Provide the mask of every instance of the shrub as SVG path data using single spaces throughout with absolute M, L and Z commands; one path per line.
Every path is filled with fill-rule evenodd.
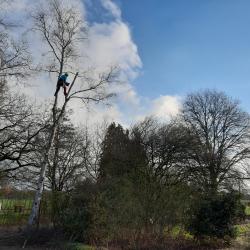
M 74 240 L 85 241 L 88 239 L 88 234 L 89 228 L 91 224 L 91 212 L 89 206 L 95 191 L 95 184 L 88 180 L 85 181 L 85 182 L 75 188 L 69 195 L 65 197 L 61 205 L 59 213 L 59 224 L 60 228 L 70 240 Z
M 194 206 L 190 209 L 189 213 L 190 215 L 187 228 L 196 238 L 213 237 L 221 239 L 231 237 L 229 238 L 234 238 L 236 235 L 234 224 L 245 217 L 245 212 L 244 214 L 245 207 L 240 203 L 240 199 L 239 195 L 234 192 L 229 193 L 224 193 L 213 196 L 207 196 L 201 198 L 200 202 L 196 203 L 195 208 Z

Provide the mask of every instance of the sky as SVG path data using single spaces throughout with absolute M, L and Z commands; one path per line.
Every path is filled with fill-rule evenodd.
M 77 103 L 72 103 L 70 107 L 75 110 L 74 120 L 81 123 L 87 120 L 93 122 L 104 119 L 117 121 L 127 126 L 149 115 L 154 115 L 159 118 L 168 120 L 172 116 L 178 114 L 181 107 L 181 103 L 187 94 L 194 91 L 210 88 L 225 92 L 230 96 L 240 100 L 242 108 L 250 112 L 250 19 L 250 1 L 245 0 L 137 0 L 64 0 L 64 2 L 76 3 L 81 13 L 88 26 L 88 42 L 80 48 L 87 54 L 90 64 L 102 69 L 111 64 L 119 65 L 121 71 L 124 84 L 116 86 L 115 90 L 119 97 L 112 101 L 112 105 L 108 108 L 103 106 L 94 106 L 87 110 Z M 51 94 L 54 90 L 54 85 L 49 77 L 44 75 L 36 78 L 36 86 L 25 88 L 24 92 L 38 100 L 51 100 Z M 33 3 L 28 0 L 16 0 L 14 7 L 16 18 L 22 20 L 25 28 L 30 23 L 26 16 L 27 8 L 32 8 Z M 32 37 L 31 47 L 37 52 L 40 47 L 41 39 Z
M 228 94 L 240 99 L 245 108 L 250 109 L 250 31 L 249 27 L 250 21 L 250 2 L 247 0 L 191 0 L 187 1 L 183 0 L 167 1 L 163 0 L 155 1 L 150 0 L 140 1 L 131 1 L 118 1 L 122 9 L 123 18 L 132 26 L 133 38 L 138 47 L 139 54 L 143 63 L 142 75 L 135 82 L 137 89 L 142 95 L 146 95 L 155 98 L 160 94 L 164 95 L 168 94 L 173 95 L 184 95 L 188 92 L 206 88 L 213 88 L 224 91 Z

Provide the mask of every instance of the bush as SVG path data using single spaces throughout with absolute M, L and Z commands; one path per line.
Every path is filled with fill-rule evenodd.
M 90 232 L 92 240 L 103 244 L 107 244 L 107 242 L 115 240 L 118 241 L 122 241 L 126 238 L 132 239 L 137 237 L 140 233 L 142 226 L 143 222 L 142 215 L 142 210 L 140 202 L 139 202 L 135 193 L 135 188 L 132 182 L 125 178 L 118 178 L 107 181 L 105 184 L 99 184 L 99 191 L 95 198 L 91 204 L 92 223 Z
M 61 201 L 61 205 L 59 213 L 59 227 L 70 240 L 75 240 L 84 241 L 88 240 L 88 236 L 89 228 L 91 224 L 91 212 L 89 207 L 93 196 L 95 192 L 95 184 L 88 180 L 85 181 L 85 182 L 75 188 L 69 195 L 65 197 L 63 201 Z
M 200 202 L 196 203 L 195 207 L 192 207 L 189 212 L 190 216 L 188 222 L 187 229 L 197 238 L 213 237 L 221 239 L 231 237 L 229 238 L 234 238 L 236 235 L 236 231 L 234 225 L 237 221 L 244 219 L 245 215 L 244 211 L 245 207 L 240 202 L 240 196 L 234 192 L 229 193 L 224 193 L 211 197 L 202 197 Z

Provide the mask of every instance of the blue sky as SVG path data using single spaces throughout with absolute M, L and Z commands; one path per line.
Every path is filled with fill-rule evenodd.
M 133 83 L 139 95 L 155 98 L 160 95 L 178 95 L 182 96 L 192 91 L 207 88 L 213 88 L 224 91 L 229 95 L 239 99 L 246 110 L 250 111 L 250 17 L 250 1 L 246 0 L 156 0 L 116 0 L 115 3 L 121 8 L 123 21 L 127 23 L 131 30 L 133 39 L 138 48 L 139 54 L 143 64 L 140 74 Z M 98 14 L 97 0 L 92 1 Z M 92 12 L 92 20 L 95 20 L 94 16 L 95 12 Z

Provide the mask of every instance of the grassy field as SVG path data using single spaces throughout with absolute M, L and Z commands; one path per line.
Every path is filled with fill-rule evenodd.
M 245 211 L 246 215 L 249 215 L 250 217 L 250 206 L 247 206 Z
M 20 225 L 26 222 L 30 212 L 32 204 L 32 200 L 24 199 L 0 199 L 1 208 L 0 213 L 0 225 Z
M 96 248 L 92 246 L 87 245 L 79 243 L 75 243 L 73 244 L 68 244 L 67 247 L 68 250 L 96 250 Z
M 232 247 L 227 249 L 227 250 L 246 249 L 244 250 L 250 249 L 250 223 L 245 223 L 247 224 L 242 224 L 234 226 L 236 227 L 237 237 L 235 241 L 233 246 Z M 250 216 L 250 206 L 247 206 L 245 211 L 246 215 Z
M 31 209 L 32 204 L 32 200 L 30 199 L 0 199 L 1 209 L 1 210 L 10 209 L 14 209 L 16 205 L 17 206 L 22 206 L 26 209 Z
M 229 248 L 224 249 L 226 250 L 237 250 L 235 249 L 249 250 L 250 248 L 250 223 L 248 223 L 246 224 L 236 225 L 237 238 L 234 240 L 233 245 Z
M 32 204 L 33 200 L 31 199 L 2 199 L 0 198 L 1 209 L 0 210 L 0 226 L 21 225 L 25 224 L 26 223 L 32 207 Z M 50 206 L 47 200 L 42 200 L 40 210 L 40 220 L 42 223 L 48 220 L 50 213 Z

